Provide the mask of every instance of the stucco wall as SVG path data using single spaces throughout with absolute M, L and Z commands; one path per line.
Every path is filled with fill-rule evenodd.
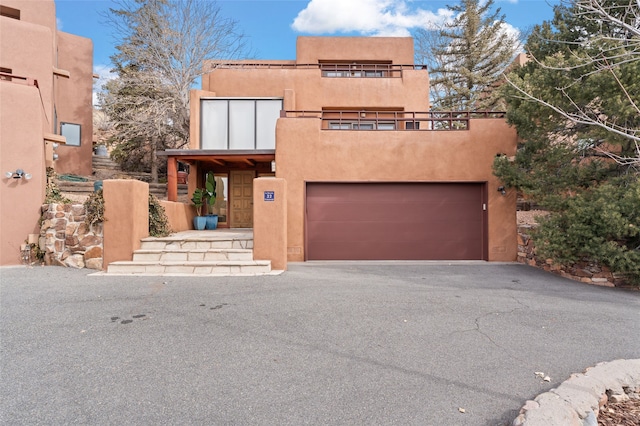
M 297 37 L 297 63 L 302 64 L 318 63 L 319 60 L 354 60 L 359 61 L 390 60 L 395 64 L 414 64 L 414 47 L 413 38 L 409 37 Z
M 149 209 L 148 205 L 149 193 L 149 187 L 147 183 L 135 180 L 104 180 L 103 185 L 103 192 L 105 207 L 105 220 L 103 224 L 104 245 L 103 264 L 105 268 L 112 262 L 122 260 L 132 260 L 133 251 L 141 247 L 141 239 L 149 236 Z
M 276 176 L 287 180 L 288 198 L 288 244 L 290 261 L 304 261 L 304 254 L 305 182 L 405 182 L 487 182 L 488 198 L 488 256 L 490 261 L 514 261 L 516 257 L 516 235 L 515 194 L 510 191 L 505 197 L 496 190 L 501 183 L 492 175 L 492 164 L 496 154 L 515 155 L 516 133 L 501 119 L 482 119 L 472 120 L 469 131 L 322 131 L 318 120 L 282 118 L 277 122 Z
M 255 68 L 251 69 L 217 69 L 207 76 L 209 90 L 214 91 L 218 97 L 284 97 L 285 88 L 295 92 L 295 110 L 320 110 L 324 107 L 397 107 L 409 111 L 426 111 L 428 107 L 428 74 L 426 70 L 403 70 L 403 78 L 335 78 L 321 77 L 321 69 L 269 69 Z
M 18 84 L 12 82 L 0 81 L 0 213 L 0 265 L 9 265 L 20 264 L 20 246 L 27 238 L 29 234 L 39 234 L 38 222 L 40 215 L 40 210 L 45 194 L 46 176 L 44 158 L 44 147 L 42 137 L 42 119 L 40 114 L 32 114 L 33 109 L 40 108 L 40 99 L 37 87 Z M 32 180 L 5 178 L 5 172 L 14 172 L 19 168 L 32 175 Z M 12 123 L 11 127 L 5 123 Z
M 253 194 L 254 216 L 254 236 L 253 255 L 255 260 L 270 260 L 272 269 L 279 270 L 287 270 L 287 202 L 286 181 L 278 178 L 259 178 L 254 180 Z M 273 193 L 273 198 L 266 198 L 265 192 Z
M 92 101 L 93 73 L 92 59 L 93 55 L 93 45 L 90 39 L 61 32 L 58 32 L 58 67 L 70 73 L 70 78 L 55 76 L 56 106 L 58 122 L 56 132 L 59 133 L 61 122 L 81 124 L 81 143 L 80 147 L 72 146 L 60 146 L 57 151 L 59 155 L 56 165 L 56 173 L 70 173 L 82 175 L 91 175 L 92 171 L 93 119 Z
M 164 207 L 167 217 L 169 226 L 172 232 L 179 232 L 193 229 L 193 219 L 195 216 L 195 209 L 192 204 L 188 204 L 179 202 L 175 202 L 160 200 L 160 204 Z
M 56 26 L 55 4 L 54 0 L 1 0 L 0 4 L 15 9 L 20 10 L 20 21 L 32 23 L 55 30 Z
M 45 117 L 41 123 L 40 132 L 53 132 L 53 47 L 54 32 L 46 27 L 5 17 L 0 17 L 1 22 L 0 29 L 0 66 L 11 69 L 14 75 L 31 78 L 38 81 L 40 96 L 37 107 L 30 111 L 27 116 L 42 115 L 44 110 Z M 3 119 L 3 127 L 9 125 L 10 121 Z M 18 117 L 18 121 L 22 122 L 25 116 Z M 30 2 L 18 2 L 29 6 Z M 22 124 L 16 123 L 16 127 Z

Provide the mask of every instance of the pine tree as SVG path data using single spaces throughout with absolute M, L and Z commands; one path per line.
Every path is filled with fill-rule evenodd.
M 506 32 L 504 17 L 499 8 L 492 12 L 493 0 L 484 3 L 479 0 L 462 0 L 461 4 L 447 7 L 454 15 L 454 19 L 435 33 L 424 30 L 417 31 L 418 52 L 429 66 L 431 77 L 432 108 L 436 110 L 488 110 L 500 108 L 500 99 L 495 89 L 501 75 L 514 59 L 519 45 L 518 39 Z

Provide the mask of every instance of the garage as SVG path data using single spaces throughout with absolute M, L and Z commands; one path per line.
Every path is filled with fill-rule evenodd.
M 306 183 L 306 260 L 486 260 L 486 200 L 484 183 Z

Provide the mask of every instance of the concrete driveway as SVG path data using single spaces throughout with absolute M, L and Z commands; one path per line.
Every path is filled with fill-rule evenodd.
M 518 264 L 349 263 L 290 264 L 290 270 L 281 276 L 212 278 L 87 276 L 87 271 L 50 267 L 0 269 L 1 368 L 1 424 L 155 424 L 243 424 L 276 425 L 323 424 L 509 425 L 525 401 L 559 384 L 573 374 L 602 361 L 640 357 L 640 293 L 580 284 Z M 542 371 L 552 379 L 545 382 L 533 373 Z

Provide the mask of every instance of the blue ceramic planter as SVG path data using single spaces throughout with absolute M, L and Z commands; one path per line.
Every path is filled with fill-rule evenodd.
M 207 215 L 206 218 L 206 225 L 205 229 L 210 230 L 214 230 L 217 228 L 218 220 L 218 215 L 213 214 L 211 215 Z
M 204 230 L 206 226 L 207 220 L 208 219 L 204 216 L 196 216 L 193 221 L 194 227 L 194 229 L 199 230 Z

